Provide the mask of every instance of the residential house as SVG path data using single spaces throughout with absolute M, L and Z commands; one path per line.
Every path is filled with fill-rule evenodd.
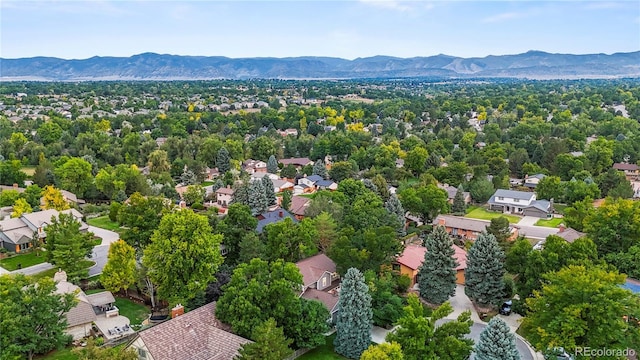
M 417 277 L 420 267 L 424 261 L 425 253 L 428 251 L 426 247 L 418 245 L 407 245 L 404 250 L 401 256 L 399 256 L 394 264 L 394 269 L 398 271 L 403 275 L 407 275 L 411 279 L 411 283 L 410 287 L 414 287 L 418 281 Z M 454 252 L 454 258 L 457 264 L 456 269 L 456 283 L 463 285 L 465 284 L 464 272 L 466 268 L 467 254 L 464 249 L 456 245 L 452 245 Z
M 293 128 L 287 128 L 289 129 L 282 130 L 278 130 L 278 133 L 282 136 L 284 137 L 289 136 L 298 136 L 298 130 Z
M 331 180 L 326 180 L 318 175 L 312 175 L 310 176 L 306 176 L 298 179 L 298 185 L 294 189 L 294 194 L 307 193 L 311 193 L 317 190 L 328 190 L 335 191 L 339 185 Z
M 475 241 L 480 233 L 486 230 L 486 227 L 490 225 L 490 221 L 467 218 L 449 215 L 438 215 L 433 222 L 434 226 L 440 225 L 444 226 L 446 230 L 451 236 L 455 236 L 461 239 Z M 510 226 L 511 235 L 508 240 L 513 240 L 517 238 L 518 234 L 518 227 Z
M 316 189 L 319 190 L 328 190 L 333 191 L 337 190 L 338 186 L 339 185 L 331 180 L 320 180 L 315 183 Z
M 551 202 L 546 200 L 536 200 L 536 193 L 511 190 L 497 189 L 488 202 L 491 209 L 500 211 L 507 213 L 544 218 L 550 217 L 553 212 L 553 207 Z
M 285 210 L 281 208 L 276 208 L 278 209 L 268 211 L 257 216 L 258 222 L 256 229 L 257 233 L 262 233 L 264 227 L 270 224 L 275 223 L 282 221 L 287 218 L 290 218 L 295 223 L 299 222 L 292 214 Z
M 305 158 L 295 158 L 279 159 L 281 160 L 277 161 L 285 166 L 292 165 L 298 170 L 303 167 L 308 165 L 312 165 L 315 163 L 308 158 L 304 157 Z
M 543 174 L 534 174 L 536 175 L 529 176 L 525 176 L 524 185 L 526 187 L 533 189 L 535 189 L 540 181 L 547 176 Z
M 449 204 L 453 204 L 458 188 L 451 186 L 447 184 L 438 184 L 437 187 L 446 191 L 448 196 L 448 200 Z M 471 203 L 471 196 L 469 192 L 463 192 L 463 197 L 465 204 L 467 204 Z
M 258 172 L 267 172 L 267 165 L 264 161 L 248 159 L 242 165 L 242 169 L 248 173 L 251 174 Z
M 623 171 L 627 179 L 640 179 L 640 166 L 636 165 L 637 164 L 619 163 L 615 163 L 614 165 L 613 163 L 613 168 L 619 171 Z
M 569 243 L 573 243 L 574 241 L 578 239 L 586 236 L 586 234 L 578 231 L 572 228 L 566 228 L 564 224 L 559 225 L 559 231 L 555 235 L 560 237 L 564 239 Z
M 205 176 L 207 180 L 213 180 L 217 178 L 220 174 L 218 169 L 217 167 L 213 168 L 206 167 L 205 172 Z
M 18 218 L 13 218 L 0 221 L 0 246 L 12 252 L 18 252 L 26 250 L 32 247 L 33 240 L 36 235 L 40 239 L 46 239 L 46 234 L 45 229 L 51 222 L 51 218 L 58 218 L 60 213 L 71 214 L 81 224 L 80 231 L 88 231 L 88 225 L 82 221 L 83 215 L 74 209 L 70 209 L 59 212 L 54 209 L 48 209 L 42 211 L 25 214 Z
M 216 204 L 222 207 L 228 207 L 231 203 L 233 200 L 234 191 L 231 187 L 227 186 L 219 189 L 215 191 L 216 197 Z
M 302 220 L 305 216 L 305 212 L 311 201 L 309 198 L 301 196 L 292 196 L 290 208 L 290 212 L 294 215 L 297 220 Z
M 335 322 L 338 310 L 339 288 L 340 278 L 336 270 L 336 266 L 334 262 L 324 254 L 319 254 L 295 263 L 303 277 L 303 284 L 300 296 L 306 299 L 313 300 L 317 300 L 324 304 L 330 314 L 331 323 Z
M 282 192 L 286 190 L 290 190 L 293 191 L 294 185 L 294 184 L 286 180 L 282 179 L 275 179 L 277 180 L 272 180 L 272 182 L 274 186 L 274 192 L 277 193 Z
M 139 359 L 144 360 L 231 360 L 239 356 L 240 346 L 252 342 L 230 332 L 230 327 L 220 322 L 215 316 L 216 303 L 212 302 L 203 306 L 152 327 L 139 332 L 134 340 L 126 348 L 133 348 L 138 354 Z
M 273 174 L 265 172 L 258 172 L 252 173 L 250 177 L 250 181 L 257 181 L 262 180 L 263 177 L 268 177 L 273 181 L 279 179 L 278 175 Z
M 128 326 L 130 322 L 128 318 L 119 315 L 119 310 L 115 305 L 115 299 L 110 291 L 105 291 L 89 295 L 87 295 L 77 286 L 67 281 L 67 277 L 66 272 L 62 271 L 55 272 L 54 279 L 57 294 L 74 294 L 77 301 L 75 305 L 65 315 L 67 322 L 67 327 L 64 332 L 71 336 L 75 340 L 83 338 L 90 335 L 94 323 L 99 331 L 103 333 L 107 339 L 118 337 L 133 333 L 133 330 Z M 118 329 L 124 329 L 116 334 L 111 330 L 117 325 Z
M 400 168 L 404 167 L 405 160 L 400 158 L 399 158 L 395 160 L 395 164 L 396 168 Z

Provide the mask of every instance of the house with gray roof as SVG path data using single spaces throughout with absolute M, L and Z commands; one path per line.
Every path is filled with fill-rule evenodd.
M 543 174 L 535 174 L 531 176 L 526 176 L 524 182 L 524 186 L 529 188 L 531 189 L 535 189 L 540 181 L 547 176 Z
M 490 209 L 500 211 L 505 213 L 546 218 L 552 215 L 553 211 L 553 207 L 551 202 L 546 200 L 540 200 L 536 199 L 536 194 L 532 192 L 527 192 L 511 190 L 497 189 L 488 202 Z
M 256 229 L 257 233 L 262 233 L 265 227 L 270 224 L 279 222 L 283 221 L 287 218 L 289 218 L 295 223 L 299 222 L 293 215 L 286 210 L 280 208 L 276 208 L 278 209 L 268 211 L 261 214 L 257 215 L 258 223 Z
M 80 231 L 88 231 L 88 225 L 82 221 L 83 215 L 75 209 L 70 209 L 59 212 L 54 209 L 48 209 L 42 211 L 24 214 L 20 217 L 0 221 L 0 246 L 12 252 L 19 252 L 28 249 L 32 246 L 32 239 L 36 236 L 40 239 L 46 238 L 45 228 L 51 223 L 53 218 L 58 218 L 60 213 L 67 214 L 71 214 L 76 220 L 80 222 Z

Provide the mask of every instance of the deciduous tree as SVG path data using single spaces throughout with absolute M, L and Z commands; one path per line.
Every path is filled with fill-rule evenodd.
M 137 275 L 135 249 L 122 240 L 118 240 L 110 245 L 106 264 L 100 277 L 100 281 L 104 288 L 112 292 L 118 292 L 122 290 L 126 290 L 135 283 Z
M 361 354 L 360 360 L 403 360 L 404 358 L 400 344 L 394 342 L 389 343 L 383 343 L 379 344 L 371 345 Z
M 20 359 L 25 357 L 31 360 L 35 355 L 44 353 L 67 344 L 69 340 L 69 336 L 65 334 L 67 323 L 65 315 L 75 304 L 75 294 L 59 294 L 56 290 L 56 286 L 51 278 L 43 278 L 36 281 L 21 274 L 0 276 L 0 350 L 1 348 L 0 359 Z
M 171 304 L 184 303 L 191 298 L 199 291 L 204 290 L 213 277 L 223 260 L 220 254 L 220 246 L 222 239 L 222 235 L 214 235 L 206 217 L 195 213 L 188 208 L 165 215 L 161 220 L 157 230 L 152 235 L 151 242 L 144 250 L 143 263 L 149 270 L 149 276 L 156 285 L 159 297 L 168 300 Z
M 626 199 L 615 199 L 605 201 L 605 203 L 584 219 L 584 230 L 593 240 L 598 247 L 599 253 L 603 255 L 610 253 L 626 252 L 632 246 L 640 244 L 640 202 Z
M 118 212 L 118 222 L 127 229 L 122 235 L 122 239 L 135 248 L 138 254 L 141 254 L 143 249 L 149 244 L 153 232 L 158 226 L 168 207 L 163 198 L 157 197 L 145 197 L 138 193 L 134 193 Z
M 55 169 L 56 175 L 60 181 L 61 187 L 78 195 L 78 196 L 82 196 L 86 190 L 87 191 L 93 182 L 92 167 L 90 163 L 81 158 L 71 158 Z
M 31 213 L 33 209 L 32 208 L 28 202 L 23 198 L 18 198 L 20 199 L 17 199 L 13 206 L 13 212 L 11 213 L 11 217 L 13 218 L 17 218 L 21 216 L 26 213 Z
M 57 218 L 52 216 L 51 222 L 46 228 L 46 232 L 47 236 L 45 246 L 47 253 L 47 259 L 57 267 L 65 271 L 70 279 L 75 282 L 88 276 L 88 272 L 82 260 L 91 253 L 93 246 L 93 234 L 89 232 L 80 232 L 80 222 L 71 214 L 60 213 Z
M 60 211 L 67 209 L 69 209 L 69 205 L 62 195 L 59 189 L 57 189 L 51 185 L 44 186 L 43 195 L 43 209 L 54 209 Z
M 239 356 L 235 358 L 238 360 L 280 360 L 285 359 L 294 352 L 289 347 L 293 341 L 285 337 L 282 328 L 277 326 L 276 322 L 272 317 L 262 324 L 256 327 L 252 336 L 254 342 L 243 344 L 239 351 Z
M 429 185 L 425 186 L 422 186 L 416 189 L 412 188 L 408 188 L 400 192 L 399 197 L 405 209 L 412 213 L 414 215 L 419 216 L 424 223 L 430 223 L 439 213 L 446 213 L 449 211 L 448 196 L 445 190 L 443 190 L 434 185 Z
M 371 298 L 368 287 L 365 283 L 364 276 L 358 269 L 350 268 L 346 273 L 342 280 L 339 302 L 340 311 L 337 318 L 336 325 L 336 337 L 334 341 L 335 351 L 340 354 L 351 359 L 358 359 L 364 351 L 368 348 L 371 341 L 372 314 L 371 305 Z

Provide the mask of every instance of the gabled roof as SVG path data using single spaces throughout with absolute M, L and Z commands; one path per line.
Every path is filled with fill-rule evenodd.
M 413 270 L 417 270 L 423 263 L 425 254 L 428 250 L 426 247 L 418 245 L 408 245 L 401 256 L 396 261 L 400 264 L 405 266 Z M 455 270 L 464 270 L 467 266 L 467 251 L 456 245 L 452 245 L 454 252 L 454 258 L 458 264 Z
M 290 218 L 295 224 L 299 221 L 286 210 L 279 208 L 279 209 L 268 211 L 259 215 L 258 216 L 258 223 L 256 229 L 257 233 L 262 233 L 264 227 L 269 224 L 278 222 L 282 221 L 286 218 Z
M 512 190 L 498 189 L 494 194 L 492 197 L 492 200 L 495 200 L 495 198 L 502 197 L 507 198 L 511 198 L 530 201 L 533 197 L 536 194 L 529 192 L 518 191 Z
M 314 283 L 318 281 L 321 276 L 326 272 L 332 273 L 336 271 L 336 264 L 328 257 L 324 254 L 321 253 L 308 258 L 302 260 L 296 263 L 296 265 L 300 271 L 303 277 L 303 284 L 307 286 Z
M 438 184 L 437 187 L 446 191 L 448 195 L 448 199 L 454 199 L 456 194 L 458 190 L 459 189 L 453 186 Z M 463 190 L 463 198 L 467 198 L 470 196 L 470 192 L 464 192 Z
M 564 239 L 568 242 L 571 243 L 580 238 L 586 236 L 586 234 L 578 231 L 572 228 L 567 228 L 563 230 L 562 230 L 556 234 L 555 235 Z
M 310 203 L 311 199 L 301 196 L 292 196 L 290 208 L 291 213 L 295 215 L 304 216 L 305 214 L 306 209 Z
M 639 166 L 635 164 L 621 163 L 615 163 L 613 166 L 613 168 L 617 170 L 636 171 L 640 169 L 640 167 Z
M 219 189 L 214 193 L 219 194 L 233 195 L 234 194 L 234 190 L 230 188 L 229 188 L 224 187 Z
M 286 165 L 290 165 L 305 166 L 314 163 L 309 158 L 305 157 L 303 158 L 293 158 L 281 159 L 277 162 L 281 163 L 286 166 Z
M 215 317 L 215 303 L 210 303 L 185 314 L 137 333 L 154 360 L 231 360 L 238 356 L 238 350 L 242 345 L 251 341 L 226 331 L 226 326 Z
M 339 295 L 337 289 L 335 289 L 331 292 L 316 290 L 318 289 L 308 288 L 301 297 L 310 300 L 315 300 L 319 301 L 324 304 L 327 309 L 330 313 L 335 312 L 339 299 Z
M 58 271 L 54 276 L 54 280 L 56 283 L 56 293 L 59 294 L 69 294 L 67 293 L 75 294 L 76 299 L 78 300 L 74 307 L 69 310 L 65 315 L 67 319 L 67 326 L 72 327 L 78 325 L 87 324 L 96 320 L 96 315 L 91 304 L 86 295 L 79 287 L 71 283 L 67 282 L 67 277 L 65 271 Z
M 476 232 L 480 232 L 485 231 L 487 226 L 490 225 L 490 221 L 481 220 L 468 218 L 460 217 L 449 215 L 438 215 L 434 221 L 433 220 L 433 225 L 437 225 L 441 224 L 447 227 L 455 228 L 464 230 L 468 230 Z
M 329 180 L 321 180 L 316 182 L 315 181 L 315 185 L 321 187 L 329 187 L 337 183 L 333 182 L 335 181 Z
M 306 179 L 312 182 L 312 183 L 316 183 L 316 182 L 324 180 L 324 178 L 318 175 L 312 175 L 310 176 L 305 177 L 307 178 L 303 178 L 301 179 Z
M 94 306 L 100 306 L 115 303 L 115 299 L 111 292 L 109 291 L 104 291 L 98 293 L 87 295 L 87 299 L 88 299 L 90 304 Z
M 549 212 L 550 210 L 550 202 L 546 200 L 537 200 L 533 202 L 532 202 L 530 206 L 527 208 L 531 208 L 532 207 L 540 210 L 545 212 Z

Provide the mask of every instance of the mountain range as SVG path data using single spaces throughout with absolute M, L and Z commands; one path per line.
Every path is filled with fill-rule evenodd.
M 252 58 L 239 58 L 195 56 L 185 56 L 145 53 L 128 57 L 95 57 L 79 60 L 69 60 L 51 57 L 39 57 L 12 59 L 0 58 L 0 80 L 82 81 L 99 80 L 194 80 L 217 79 L 327 79 L 436 77 L 441 78 L 520 78 L 545 79 L 640 77 L 640 51 L 626 53 L 574 55 L 570 54 L 555 54 L 539 51 L 530 51 L 522 54 L 466 58 L 443 55 L 424 57 L 405 58 L 378 56 L 350 60 L 328 57 Z

